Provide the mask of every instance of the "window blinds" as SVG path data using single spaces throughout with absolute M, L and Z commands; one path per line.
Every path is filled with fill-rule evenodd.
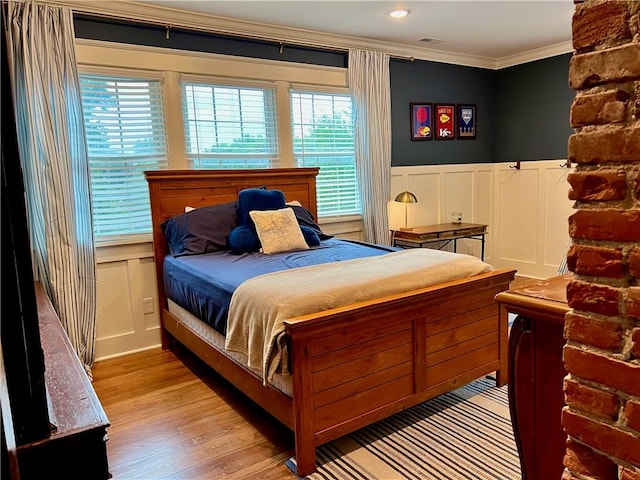
M 80 74 L 80 81 L 84 119 L 91 175 L 92 203 L 95 238 L 126 234 L 151 232 L 151 227 L 148 187 L 143 174 L 145 170 L 168 168 L 166 137 L 160 79 L 89 74 Z
M 291 90 L 291 102 L 294 155 L 298 166 L 304 167 L 315 166 L 320 167 L 317 183 L 318 217 L 322 217 L 355 214 L 361 213 L 361 205 L 357 183 L 355 163 L 354 126 L 351 97 L 347 94 L 336 94 L 298 90 Z
M 193 168 L 266 168 L 278 166 L 278 147 L 275 93 L 274 89 L 212 84 L 201 82 L 183 81 L 182 86 L 182 103 L 186 148 L 189 165 Z

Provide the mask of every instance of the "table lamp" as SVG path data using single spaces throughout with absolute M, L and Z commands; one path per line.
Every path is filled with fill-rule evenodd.
M 408 227 L 407 216 L 407 204 L 412 203 L 417 203 L 418 200 L 414 194 L 408 191 L 404 191 L 399 194 L 395 197 L 394 201 L 400 203 L 405 203 L 404 208 L 405 218 L 404 227 L 400 228 L 401 231 L 410 231 L 413 229 L 410 227 Z

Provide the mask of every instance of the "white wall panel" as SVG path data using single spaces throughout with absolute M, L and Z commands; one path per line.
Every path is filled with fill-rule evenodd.
M 152 298 L 152 302 L 154 309 L 153 313 L 144 314 L 144 325 L 142 327 L 146 330 L 158 329 L 160 326 L 160 310 L 158 301 L 155 262 L 153 258 L 145 258 L 140 260 L 141 285 L 142 289 L 142 298 Z
M 501 169 L 498 174 L 497 195 L 498 215 L 493 219 L 496 223 L 498 239 L 497 245 L 499 250 L 495 260 L 519 263 L 521 262 L 535 264 L 537 256 L 537 236 L 539 195 L 538 191 L 539 183 L 539 169 L 523 169 L 515 170 Z
M 133 333 L 135 331 L 133 313 L 131 309 L 129 277 L 127 273 L 127 261 L 119 261 L 99 265 L 96 274 L 97 285 L 102 288 L 97 288 L 97 318 L 96 333 L 97 339 L 106 338 Z
M 482 169 L 477 172 L 477 184 L 475 202 L 474 223 L 478 223 L 491 225 L 492 214 L 493 210 L 493 200 L 494 180 L 493 169 Z
M 451 214 L 454 212 L 461 212 L 464 223 L 473 223 L 475 198 L 474 191 L 474 172 L 470 170 L 465 171 L 447 172 L 444 175 L 444 192 L 443 209 L 440 217 L 444 223 L 451 220 Z
M 160 319 L 152 244 L 148 242 L 135 244 L 99 247 L 97 255 L 97 304 L 96 359 L 102 359 L 154 347 L 160 345 Z M 154 306 L 154 313 L 144 314 L 143 298 L 151 298 Z
M 573 212 L 573 202 L 568 199 L 569 185 L 567 181 L 567 176 L 570 170 L 566 168 L 561 168 L 559 161 L 555 166 L 551 166 L 545 170 L 546 179 L 545 183 L 546 187 L 543 241 L 543 262 L 545 267 L 556 268 L 565 256 L 568 249 L 570 237 L 568 231 L 568 218 Z
M 498 268 L 511 267 L 517 268 L 519 275 L 541 278 L 546 278 L 556 275 L 558 266 L 566 253 L 569 240 L 568 231 L 568 218 L 573 210 L 567 196 L 569 188 L 566 178 L 569 170 L 562 166 L 565 162 L 561 160 L 550 161 L 522 162 L 520 170 L 514 169 L 507 164 L 496 165 L 496 175 L 497 187 L 495 192 L 496 212 L 494 219 L 497 230 L 495 235 L 496 241 L 493 250 L 492 264 Z
M 418 203 L 408 205 L 408 222 L 409 226 L 414 226 L 431 224 L 439 222 L 442 200 L 441 194 L 442 188 L 442 174 L 436 171 L 428 172 L 422 172 L 418 171 L 407 174 L 407 189 L 416 195 Z

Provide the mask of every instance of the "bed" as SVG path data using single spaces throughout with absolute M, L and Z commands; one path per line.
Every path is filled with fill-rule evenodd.
M 240 191 L 258 186 L 283 192 L 287 200 L 296 200 L 316 217 L 316 184 L 317 168 L 279 168 L 254 170 L 173 170 L 144 172 L 149 185 L 153 229 L 154 251 L 161 316 L 162 348 L 169 348 L 176 339 L 278 420 L 294 432 L 297 474 L 302 477 L 314 472 L 316 447 L 412 406 L 466 384 L 483 375 L 496 372 L 497 386 L 507 382 L 507 319 L 502 317 L 494 298 L 496 294 L 507 289 L 515 274 L 515 270 L 497 270 L 439 284 L 384 296 L 285 320 L 283 324 L 291 372 L 286 376 L 287 388 L 268 382 L 213 339 L 209 328 L 187 319 L 165 294 L 163 266 L 169 251 L 161 225 L 166 220 L 184 212 L 186 206 L 199 207 L 222 204 L 236 200 Z

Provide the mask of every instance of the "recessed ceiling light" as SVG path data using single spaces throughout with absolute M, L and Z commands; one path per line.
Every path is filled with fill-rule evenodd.
M 409 14 L 409 10 L 399 9 L 398 10 L 394 10 L 389 12 L 388 15 L 395 18 L 399 18 L 407 16 Z

